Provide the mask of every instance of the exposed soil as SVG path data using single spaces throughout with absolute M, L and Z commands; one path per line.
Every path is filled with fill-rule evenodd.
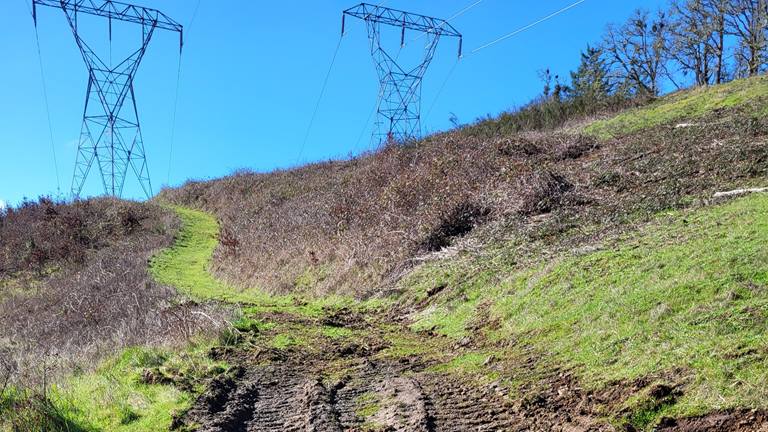
M 753 411 L 740 410 L 736 411 L 727 411 L 710 414 L 705 416 L 682 419 L 664 419 L 656 430 L 660 431 L 703 432 L 725 431 L 726 432 L 763 432 L 768 431 L 768 413 L 761 411 Z
M 684 386 L 676 377 L 684 376 L 683 371 L 671 371 L 663 376 L 649 377 L 629 383 L 614 383 L 599 391 L 585 391 L 572 371 L 550 369 L 535 387 L 512 390 L 501 382 L 534 369 L 537 358 L 494 361 L 494 368 L 500 372 L 498 379 L 491 380 L 468 373 L 445 372 L 433 367 L 440 362 L 433 356 L 402 355 L 394 356 L 382 355 L 390 343 L 384 331 L 369 320 L 347 312 L 318 319 L 315 324 L 333 323 L 364 330 L 365 336 L 355 341 L 319 338 L 305 345 L 279 349 L 268 346 L 269 332 L 248 336 L 248 342 L 236 347 L 222 347 L 213 349 L 210 356 L 228 361 L 234 367 L 212 381 L 190 410 L 175 420 L 172 430 L 193 429 L 206 432 L 242 431 L 479 431 L 634 431 L 633 425 L 612 425 L 605 419 L 629 417 L 623 406 L 631 395 L 645 394 L 662 404 L 683 394 Z M 718 413 L 706 417 L 679 420 L 665 419 L 658 431 L 768 431 L 768 414 L 760 412 L 735 411 Z M 290 315 L 270 313 L 269 317 L 288 327 L 294 324 Z M 435 347 L 435 336 L 424 333 L 422 342 Z M 306 318 L 295 318 L 306 326 Z

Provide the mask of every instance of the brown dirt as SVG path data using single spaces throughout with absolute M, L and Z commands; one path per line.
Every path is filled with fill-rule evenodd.
M 656 430 L 660 432 L 675 431 L 686 432 L 768 432 L 768 412 L 764 411 L 736 410 L 713 413 L 704 416 L 681 419 L 664 419 Z
M 279 349 L 268 347 L 271 334 L 258 333 L 241 346 L 216 348 L 211 353 L 212 357 L 225 360 L 236 366 L 212 381 L 190 410 L 177 418 L 172 428 L 179 431 L 196 424 L 201 432 L 248 431 L 448 431 L 539 431 L 586 432 L 633 431 L 632 425 L 618 426 L 608 423 L 607 418 L 629 418 L 632 413 L 622 411 L 628 398 L 638 394 L 646 394 L 658 401 L 667 401 L 684 393 L 683 371 L 675 371 L 630 382 L 613 383 L 598 391 L 584 390 L 574 372 L 551 367 L 530 386 L 511 390 L 504 381 L 535 370 L 538 360 L 535 354 L 525 358 L 502 357 L 494 361 L 491 368 L 499 374 L 493 380 L 468 373 L 441 372 L 432 367 L 446 360 L 440 357 L 441 346 L 451 342 L 427 333 L 419 335 L 424 344 L 436 347 L 436 353 L 396 357 L 381 355 L 390 344 L 385 333 L 373 323 L 345 310 L 317 320 L 314 325 L 333 321 L 342 326 L 366 330 L 365 336 L 354 341 L 317 338 L 306 345 Z M 761 431 L 768 427 L 768 414 L 760 412 L 733 411 L 692 419 L 664 420 L 658 431 Z M 294 316 L 272 312 L 269 316 L 279 326 L 291 326 Z M 301 326 L 314 324 L 301 317 Z

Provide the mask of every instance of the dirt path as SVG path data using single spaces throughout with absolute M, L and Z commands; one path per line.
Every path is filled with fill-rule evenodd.
M 256 289 L 240 290 L 214 278 L 206 271 L 215 247 L 218 227 L 213 216 L 187 209 L 178 209 L 185 225 L 176 245 L 153 260 L 152 270 L 157 279 L 197 299 L 238 304 L 243 316 L 234 325 L 231 335 L 209 353 L 213 359 L 226 361 L 231 367 L 227 372 L 213 379 L 188 411 L 177 415 L 171 430 L 212 432 L 237 431 L 448 431 L 599 432 L 646 429 L 639 414 L 656 411 L 675 401 L 684 384 L 676 372 L 629 382 L 617 382 L 599 390 L 583 390 L 576 374 L 552 364 L 542 367 L 535 351 L 522 353 L 499 345 L 475 346 L 427 331 L 415 332 L 408 327 L 409 315 L 387 306 L 343 300 L 304 301 L 290 296 L 271 297 Z M 768 416 L 760 412 L 717 412 L 700 418 L 677 420 L 662 419 L 660 431 L 768 431 Z M 627 408 L 626 401 L 634 399 L 634 407 Z

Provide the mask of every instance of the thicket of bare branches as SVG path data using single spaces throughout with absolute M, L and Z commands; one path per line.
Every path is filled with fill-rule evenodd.
M 26 202 L 0 216 L 0 391 L 9 384 L 42 388 L 61 372 L 86 368 L 123 347 L 135 345 L 172 345 L 182 343 L 202 331 L 217 332 L 208 317 L 223 313 L 206 306 L 180 301 L 172 288 L 157 285 L 148 273 L 148 259 L 159 249 L 171 245 L 178 222 L 172 214 L 156 206 L 108 199 L 98 199 L 65 204 L 44 198 L 36 202 Z
M 765 71 L 768 61 L 768 0 L 673 0 L 669 7 L 654 10 L 638 9 L 624 23 L 608 25 L 599 45 L 586 48 L 579 70 L 572 72 L 572 85 L 562 84 L 564 99 L 580 99 L 585 96 L 577 89 L 590 84 L 590 80 L 597 80 L 596 88 L 606 89 L 601 93 L 591 94 L 587 102 L 593 103 L 615 95 L 653 97 L 671 89 L 678 89 L 693 85 L 719 84 L 733 79 L 757 75 Z

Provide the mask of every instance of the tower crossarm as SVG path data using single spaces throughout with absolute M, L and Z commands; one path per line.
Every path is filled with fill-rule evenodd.
M 429 33 L 441 36 L 448 36 L 461 38 L 462 36 L 451 24 L 442 19 L 369 4 L 362 3 L 358 5 L 343 11 L 343 17 L 348 16 L 374 22 L 406 29 Z
M 183 44 L 183 26 L 160 11 L 155 9 L 138 6 L 110 0 L 33 0 L 33 16 L 36 24 L 37 6 L 45 6 L 58 8 L 70 13 L 76 14 L 81 13 L 103 17 L 113 20 L 124 21 L 180 33 L 180 48 Z

